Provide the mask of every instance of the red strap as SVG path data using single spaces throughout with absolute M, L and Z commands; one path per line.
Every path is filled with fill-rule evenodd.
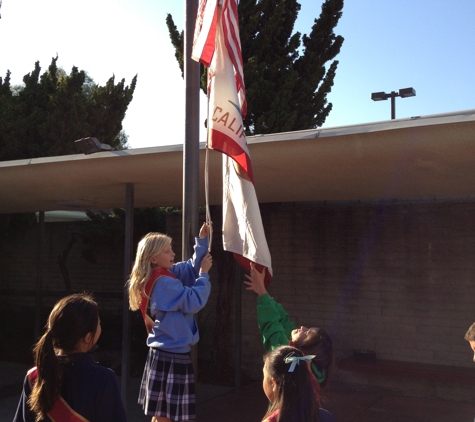
M 60 395 L 54 403 L 53 407 L 47 415 L 54 422 L 89 422 L 88 420 L 72 409 L 64 399 Z M 32 388 L 37 378 L 37 368 L 35 367 L 28 371 L 28 380 L 31 388 Z
M 176 278 L 170 271 L 159 267 L 152 270 L 150 277 L 145 286 L 144 290 L 141 294 L 141 299 L 140 308 L 144 321 L 148 334 L 152 330 L 154 322 L 147 313 L 149 302 L 150 296 L 154 286 L 157 280 L 162 277 L 165 276 Z

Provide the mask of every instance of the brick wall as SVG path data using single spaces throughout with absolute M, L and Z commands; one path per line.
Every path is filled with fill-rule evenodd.
M 337 360 L 351 354 L 354 349 L 371 349 L 376 351 L 378 358 L 385 359 L 472 367 L 470 350 L 463 338 L 465 331 L 475 319 L 475 261 L 475 234 L 473 230 L 475 205 L 474 201 L 422 202 L 304 204 L 285 204 L 263 207 L 263 218 L 273 262 L 274 277 L 268 292 L 277 300 L 281 302 L 297 325 L 325 327 L 333 339 Z M 257 375 L 261 370 L 261 351 L 255 309 L 256 303 L 252 293 L 246 292 L 243 297 L 243 367 Z M 347 379 L 349 374 L 336 372 L 336 379 Z
M 355 349 L 374 349 L 378 358 L 460 366 L 472 366 L 470 352 L 463 336 L 467 328 L 475 319 L 475 260 L 475 235 L 473 228 L 475 217 L 475 202 L 422 202 L 359 203 L 309 204 L 268 204 L 262 207 L 262 215 L 273 262 L 274 277 L 268 292 L 281 303 L 298 325 L 322 326 L 328 330 L 334 340 L 337 359 L 349 355 Z M 243 367 L 255 374 L 260 373 L 262 351 L 255 310 L 256 301 L 254 293 L 244 291 L 242 300 L 243 320 Z
M 66 265 L 69 275 L 70 287 L 72 292 L 93 292 L 99 294 L 102 310 L 121 313 L 122 300 L 121 296 L 124 283 L 124 254 L 122 245 L 116 249 L 110 247 L 95 248 L 94 255 L 95 262 L 86 259 L 83 253 L 87 248 L 80 236 L 72 244 L 66 259 Z M 0 243 L 0 288 L 4 293 L 1 298 L 2 304 L 12 306 L 16 304 L 26 307 L 34 307 L 36 302 L 38 250 L 38 235 L 37 228 L 23 228 L 15 231 L 13 237 Z M 42 289 L 44 293 L 42 304 L 49 309 L 59 298 L 64 296 L 66 291 L 66 284 L 58 262 L 58 257 L 65 252 L 74 234 L 81 233 L 85 223 L 81 222 L 56 222 L 54 223 L 45 223 L 44 234 L 44 247 L 42 251 L 43 264 L 42 269 Z
M 275 299 L 281 302 L 297 324 L 325 327 L 334 340 L 337 357 L 348 355 L 355 349 L 374 349 L 379 358 L 428 363 L 467 366 L 472 365 L 467 344 L 463 339 L 464 332 L 475 319 L 475 261 L 475 235 L 473 231 L 475 202 L 408 202 L 404 203 L 330 204 L 283 204 L 276 213 L 266 212 L 264 216 L 266 232 L 272 256 L 275 275 L 269 290 Z M 258 337 L 250 327 L 255 326 L 255 298 L 249 293 L 244 296 L 244 361 L 254 362 L 252 348 Z
M 355 348 L 376 350 L 377 358 L 468 367 L 473 365 L 468 344 L 463 339 L 464 333 L 475 318 L 475 235 L 474 230 L 475 200 L 454 201 L 416 201 L 377 203 L 314 203 L 266 204 L 262 206 L 262 215 L 273 263 L 274 276 L 268 292 L 283 305 L 297 325 L 325 327 L 333 339 L 337 360 L 350 355 Z M 73 249 L 68 259 L 73 284 L 81 282 L 87 289 L 119 292 L 123 284 L 123 254 L 99 256 L 100 264 L 87 263 L 80 255 L 79 248 Z M 17 243 L 0 250 L 0 288 L 21 289 L 34 289 L 35 260 L 33 235 L 24 233 Z M 255 294 L 242 289 L 242 367 L 249 376 L 261 377 L 263 351 L 257 326 Z M 68 233 L 52 229 L 45 252 L 45 282 L 48 290 L 60 289 L 62 281 L 55 259 L 70 238 Z M 202 332 L 199 355 L 207 357 L 212 346 L 216 292 L 215 286 L 208 305 L 199 315 Z M 174 248 L 179 257 L 181 250 L 181 215 L 171 214 L 168 219 L 167 232 L 174 240 Z M 355 379 L 355 375 L 335 370 L 334 379 L 367 382 Z M 219 231 L 220 223 L 215 222 L 215 231 Z M 218 275 L 213 267 L 212 280 Z

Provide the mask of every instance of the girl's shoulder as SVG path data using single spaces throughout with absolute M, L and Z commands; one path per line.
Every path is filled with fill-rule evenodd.
M 279 413 L 279 409 L 277 409 L 264 420 L 261 422 L 275 422 L 277 421 L 277 417 Z
M 99 362 L 96 362 L 93 356 L 89 353 L 79 353 L 77 354 L 71 355 L 64 367 L 65 373 L 76 376 L 80 375 L 81 377 L 89 377 L 97 381 L 102 380 L 107 381 L 116 377 L 115 372 L 111 369 L 103 365 Z
M 164 276 L 168 276 L 174 278 L 175 278 L 174 274 L 169 270 L 164 268 L 158 267 L 156 268 L 155 268 L 151 271 L 150 280 L 155 280 L 159 278 Z
M 319 414 L 320 422 L 335 422 L 335 420 L 332 414 L 328 411 L 322 408 L 319 409 Z

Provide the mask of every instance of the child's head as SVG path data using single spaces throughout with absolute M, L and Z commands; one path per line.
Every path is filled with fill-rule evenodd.
M 475 323 L 473 323 L 469 328 L 465 335 L 464 339 L 468 341 L 474 353 L 473 361 L 475 362 Z
M 143 290 L 152 270 L 156 266 L 152 261 L 155 257 L 171 245 L 172 238 L 164 234 L 155 232 L 151 232 L 143 237 L 138 244 L 135 261 L 128 284 L 129 284 L 129 299 L 130 307 L 133 311 L 139 309 L 141 298 L 141 293 Z
M 164 234 L 155 232 L 151 232 L 142 238 L 139 243 L 137 249 L 136 257 L 133 272 L 136 268 L 147 273 L 154 265 L 152 261 L 154 257 L 162 252 L 166 248 L 171 244 L 172 239 L 168 236 Z
M 320 388 L 313 375 L 310 370 L 309 364 L 310 358 L 304 356 L 300 350 L 294 347 L 285 345 L 278 347 L 264 356 L 264 365 L 263 370 L 264 376 L 263 385 L 263 389 L 271 404 L 271 405 L 264 419 L 269 415 L 278 409 L 279 411 L 279 419 L 287 421 L 314 421 L 318 420 L 318 402 L 320 395 Z
M 317 369 L 322 375 L 323 379 L 319 379 L 320 386 L 326 386 L 333 361 L 333 349 L 332 340 L 324 329 L 315 327 L 307 328 L 303 326 L 292 331 L 290 344 L 300 350 L 306 355 L 316 355 L 312 362 Z
M 34 347 L 35 361 L 37 368 L 37 381 L 34 386 L 28 402 L 29 406 L 36 415 L 36 420 L 43 420 L 52 407 L 61 390 L 62 370 L 62 364 L 55 354 L 59 353 L 70 354 L 93 346 L 101 333 L 98 306 L 91 296 L 86 294 L 73 294 L 58 301 L 49 315 L 46 331 Z
M 46 335 L 50 335 L 55 349 L 59 349 L 68 352 L 74 351 L 80 339 L 84 338 L 89 334 L 91 338 L 91 348 L 95 343 L 97 335 L 100 330 L 99 320 L 98 305 L 89 294 L 73 294 L 58 301 L 51 312 L 48 319 Z

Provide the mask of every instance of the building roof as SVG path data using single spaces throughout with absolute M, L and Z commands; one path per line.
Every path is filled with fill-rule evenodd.
M 249 137 L 248 142 L 254 173 L 256 191 L 259 202 L 330 201 L 342 201 L 470 196 L 475 194 L 475 109 L 458 112 L 323 129 L 308 130 Z M 167 146 L 104 152 L 88 155 L 81 154 L 0 162 L 0 213 L 70 210 L 101 209 L 125 206 L 125 185 L 131 182 L 134 186 L 134 207 L 166 206 L 182 206 L 182 145 Z M 221 204 L 221 153 L 209 151 L 210 204 Z M 205 145 L 200 143 L 200 205 L 205 203 L 204 180 Z

